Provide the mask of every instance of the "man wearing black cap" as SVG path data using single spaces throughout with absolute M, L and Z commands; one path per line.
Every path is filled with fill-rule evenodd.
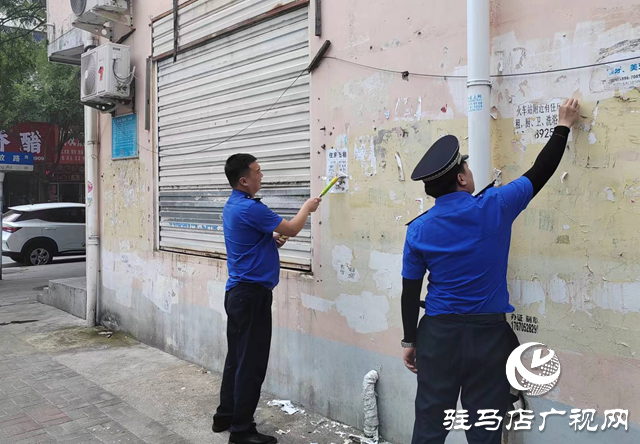
M 569 99 L 560 107 L 559 125 L 529 171 L 509 184 L 498 188 L 489 187 L 474 197 L 475 183 L 466 161 L 468 157 L 460 154 L 458 140 L 452 136 L 443 137 L 430 148 L 412 174 L 412 180 L 424 180 L 426 194 L 437 199 L 435 206 L 409 224 L 403 255 L 403 271 L 402 316 L 404 328 L 403 355 L 406 367 L 418 375 L 418 390 L 415 403 L 416 415 L 412 444 L 443 444 L 448 433 L 445 423 L 445 410 L 456 410 L 458 395 L 469 417 L 464 425 L 469 444 L 501 444 L 502 428 L 492 431 L 474 426 L 479 420 L 478 410 L 494 410 L 497 417 L 503 418 L 508 410 L 510 391 L 506 373 L 506 362 L 517 340 L 504 315 L 515 310 L 509 303 L 506 278 L 512 223 L 555 172 L 562 158 L 571 126 L 577 121 L 579 105 L 577 100 Z M 426 315 L 418 322 L 422 284 L 427 269 L 429 273 L 428 295 L 425 300 Z

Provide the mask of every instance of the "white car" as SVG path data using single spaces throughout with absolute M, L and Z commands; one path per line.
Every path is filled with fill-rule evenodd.
M 72 203 L 50 203 L 12 207 L 3 215 L 2 238 L 2 254 L 9 257 L 13 260 L 28 265 L 44 265 L 50 263 L 55 256 L 72 255 L 82 255 L 86 254 L 85 239 L 85 205 Z

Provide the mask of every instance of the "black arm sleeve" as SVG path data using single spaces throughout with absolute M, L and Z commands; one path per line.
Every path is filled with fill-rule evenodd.
M 417 328 L 420 305 L 420 296 L 424 279 L 415 280 L 403 279 L 403 289 L 401 299 L 401 307 L 404 335 L 404 342 L 415 342 L 417 337 Z
M 540 153 L 531 169 L 524 174 L 531 182 L 533 186 L 533 196 L 535 197 L 552 176 L 558 167 L 563 156 L 568 139 L 570 128 L 563 126 L 557 126 L 552 136 L 549 141 Z

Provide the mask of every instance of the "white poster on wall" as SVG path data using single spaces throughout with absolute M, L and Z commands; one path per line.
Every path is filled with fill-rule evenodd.
M 348 176 L 348 149 L 345 147 L 338 149 L 331 149 L 327 150 L 326 184 L 328 185 L 337 174 L 340 171 Z M 349 179 L 345 179 L 337 183 L 334 186 L 330 191 L 330 193 L 345 193 L 349 188 Z
M 605 90 L 614 90 L 632 88 L 640 85 L 640 64 L 638 60 L 620 64 L 608 69 L 605 84 Z
M 552 135 L 554 128 L 559 124 L 559 109 L 564 99 L 553 98 L 545 102 L 530 102 L 522 103 L 517 105 L 514 113 L 514 128 L 516 134 L 522 134 L 525 141 L 529 143 L 546 143 Z M 568 140 L 572 140 L 571 132 Z

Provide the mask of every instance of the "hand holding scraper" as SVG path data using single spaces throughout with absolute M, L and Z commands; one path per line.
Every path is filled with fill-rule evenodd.
M 344 172 L 340 171 L 338 171 L 336 177 L 333 178 L 330 183 L 326 186 L 318 197 L 321 198 L 329 192 L 336 184 L 336 183 L 341 182 L 348 177 Z
M 320 194 L 317 199 L 320 200 L 325 195 L 339 182 L 344 181 L 344 179 L 348 177 L 346 174 L 341 171 L 338 171 L 336 176 L 331 181 L 323 190 Z M 282 247 L 289 237 L 282 235 L 276 234 L 275 236 L 278 247 Z

